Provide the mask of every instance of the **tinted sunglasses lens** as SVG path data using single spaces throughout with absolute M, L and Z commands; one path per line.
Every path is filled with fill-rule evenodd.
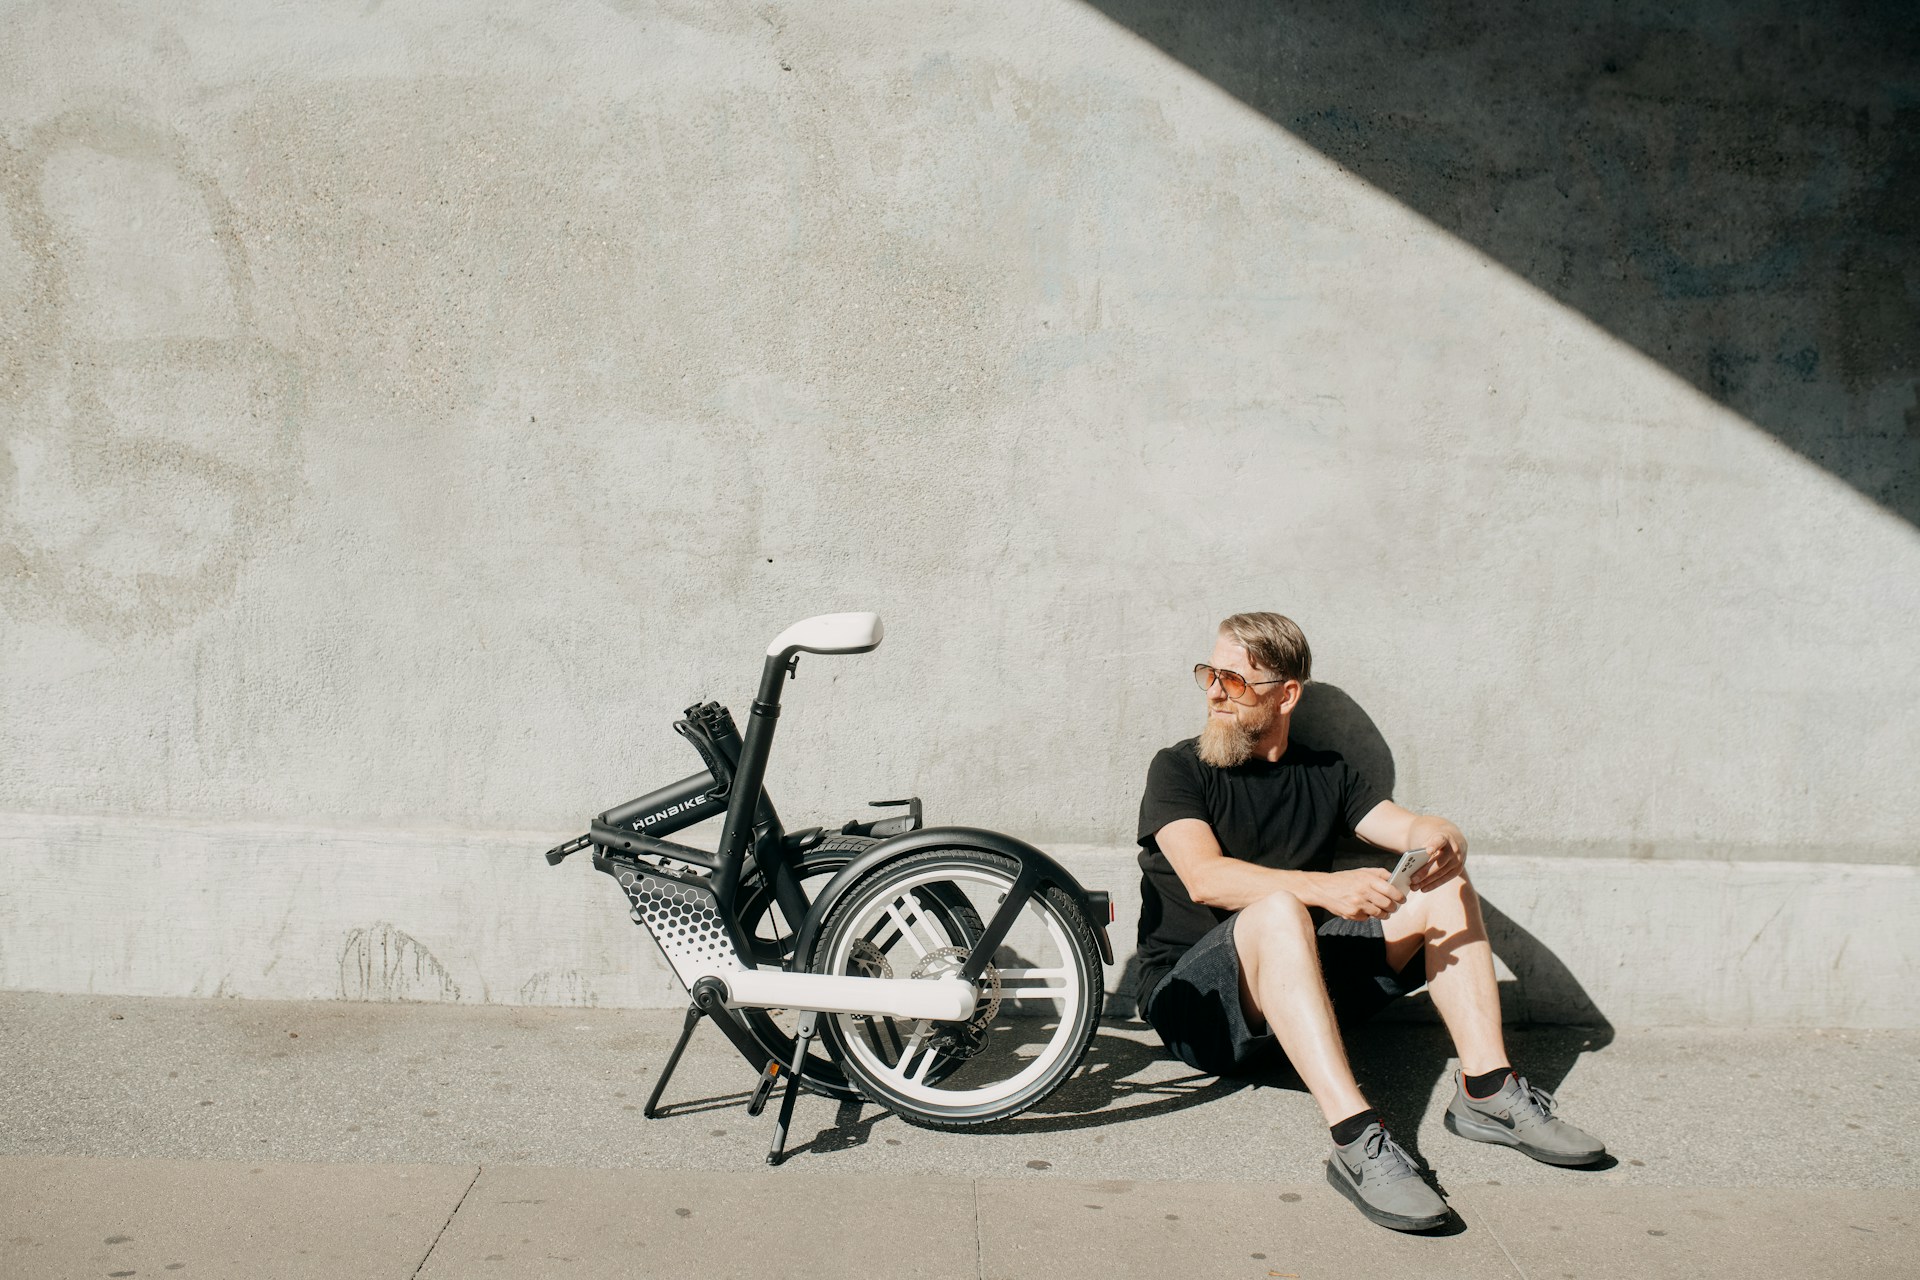
M 1222 688 L 1227 697 L 1237 700 L 1247 692 L 1248 686 L 1244 678 L 1233 672 L 1217 670 L 1206 664 L 1197 664 L 1194 670 L 1196 684 L 1203 690 L 1210 689 L 1216 678 L 1220 683 Z

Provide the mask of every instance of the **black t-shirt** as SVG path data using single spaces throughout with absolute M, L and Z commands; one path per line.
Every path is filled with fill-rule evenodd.
M 1194 738 L 1159 751 L 1150 767 L 1138 823 L 1139 861 L 1143 873 L 1138 945 L 1140 976 L 1137 991 L 1142 999 L 1190 947 L 1233 913 L 1195 903 L 1156 842 L 1157 832 L 1173 821 L 1193 817 L 1209 824 L 1225 855 L 1271 868 L 1323 872 L 1331 870 L 1334 848 L 1385 796 L 1337 754 L 1292 743 L 1278 763 L 1257 759 L 1227 770 L 1210 766 L 1200 760 Z

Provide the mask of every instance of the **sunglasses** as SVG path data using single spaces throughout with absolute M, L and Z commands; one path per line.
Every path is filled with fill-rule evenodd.
M 1215 668 L 1202 662 L 1194 667 L 1194 676 L 1199 689 L 1209 690 L 1217 679 L 1225 694 L 1231 699 L 1238 701 L 1247 692 L 1249 688 L 1285 682 L 1285 677 L 1262 681 L 1251 681 L 1236 671 Z

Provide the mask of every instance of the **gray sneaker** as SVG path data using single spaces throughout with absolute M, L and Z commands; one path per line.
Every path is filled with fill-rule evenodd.
M 1443 1124 L 1450 1132 L 1468 1139 L 1511 1146 L 1537 1160 L 1558 1166 L 1575 1167 L 1595 1163 L 1607 1155 L 1603 1142 L 1552 1114 L 1557 1104 L 1552 1095 L 1510 1072 L 1501 1090 L 1488 1099 L 1476 1099 L 1465 1093 L 1464 1084 L 1457 1079 L 1455 1096 L 1444 1115 Z
M 1423 1178 L 1411 1158 L 1391 1139 L 1382 1125 L 1375 1122 L 1350 1145 L 1336 1145 L 1327 1163 L 1328 1182 L 1355 1204 L 1363 1215 L 1376 1224 L 1402 1231 L 1422 1231 L 1445 1224 L 1450 1211 L 1446 1202 Z

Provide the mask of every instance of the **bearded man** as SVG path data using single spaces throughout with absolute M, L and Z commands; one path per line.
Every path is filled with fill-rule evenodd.
M 1138 1008 L 1172 1053 L 1199 1071 L 1228 1076 L 1290 1063 L 1327 1119 L 1335 1149 L 1326 1165 L 1329 1182 L 1375 1223 L 1404 1231 L 1442 1226 L 1451 1211 L 1365 1101 L 1348 1064 L 1339 1029 L 1425 984 L 1453 1040 L 1461 1068 L 1444 1126 L 1461 1137 L 1511 1146 L 1540 1161 L 1573 1167 L 1603 1160 L 1604 1144 L 1555 1116 L 1553 1098 L 1513 1073 L 1504 1044 L 1493 960 L 1477 898 L 1464 869 L 1467 841 L 1454 822 L 1399 807 L 1338 755 L 1290 741 L 1291 720 L 1310 675 L 1311 653 L 1300 629 L 1284 615 L 1239 613 L 1221 623 L 1210 659 L 1194 668 L 1208 706 L 1202 733 L 1158 752 L 1150 768 L 1137 830 L 1143 874 Z M 1334 846 L 1348 832 L 1386 850 L 1426 850 L 1429 857 L 1404 892 L 1378 867 L 1333 871 Z

